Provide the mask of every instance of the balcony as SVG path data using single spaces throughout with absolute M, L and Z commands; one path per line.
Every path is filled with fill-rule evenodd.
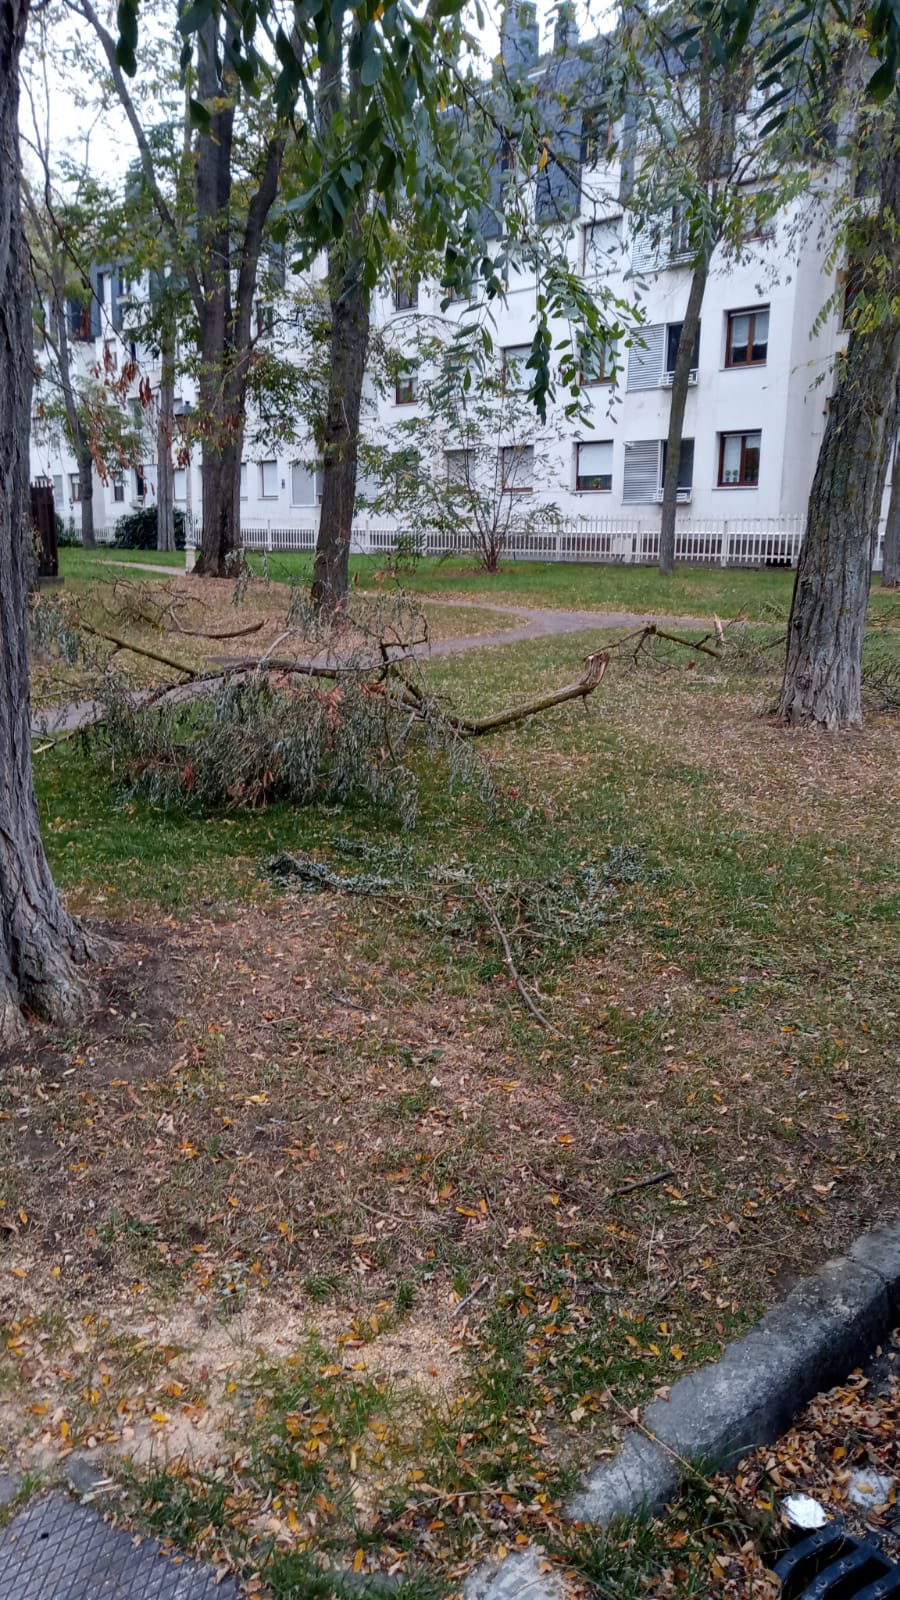
M 679 487 L 677 490 L 677 504 L 690 504 L 692 497 L 692 489 L 689 487 Z M 665 490 L 661 487 L 655 491 L 653 498 L 656 503 L 662 503 Z
M 672 387 L 674 380 L 674 370 L 669 370 L 663 372 L 662 379 L 662 386 L 667 387 Z M 698 368 L 690 368 L 688 381 L 689 385 L 696 385 L 698 380 Z

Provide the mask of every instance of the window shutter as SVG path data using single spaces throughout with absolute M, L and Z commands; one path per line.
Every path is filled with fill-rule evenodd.
M 627 384 L 627 391 L 646 390 L 661 386 L 663 355 L 666 329 L 664 324 L 646 326 L 639 330 L 629 352 Z
M 660 483 L 660 442 L 656 440 L 626 442 L 624 456 L 623 503 L 648 503 L 654 501 Z
M 589 442 L 580 444 L 578 452 L 579 476 L 608 476 L 612 471 L 613 446 L 611 442 Z
M 101 336 L 102 328 L 102 309 L 103 275 L 96 266 L 91 266 L 90 271 L 91 299 L 90 304 L 90 337 L 93 341 Z
M 123 291 L 123 282 L 121 266 L 112 269 L 110 282 L 111 302 L 111 317 L 113 329 L 117 331 L 121 330 L 123 326 L 123 318 L 121 302 Z
M 309 506 L 315 503 L 315 487 L 313 473 L 301 462 L 294 462 L 291 469 L 291 503 L 296 506 Z

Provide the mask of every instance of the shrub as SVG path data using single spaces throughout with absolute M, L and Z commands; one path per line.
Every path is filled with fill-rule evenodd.
M 118 549 L 147 550 L 156 549 L 158 533 L 158 507 L 154 504 L 120 519 L 116 525 L 114 544 Z M 176 549 L 181 550 L 185 549 L 185 520 L 183 512 L 176 510 L 174 515 L 175 543 Z

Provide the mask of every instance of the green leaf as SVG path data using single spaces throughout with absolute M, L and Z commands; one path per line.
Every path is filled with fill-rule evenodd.
M 380 79 L 384 66 L 384 59 L 379 51 L 375 51 L 364 60 L 360 72 L 361 83 L 366 87 L 373 87 Z
M 181 15 L 178 22 L 179 31 L 185 36 L 199 31 L 208 20 L 212 13 L 212 0 L 195 0 Z

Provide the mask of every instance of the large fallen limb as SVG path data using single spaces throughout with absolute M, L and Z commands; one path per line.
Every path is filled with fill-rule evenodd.
M 471 737 L 478 737 L 504 727 L 512 725 L 534 715 L 574 699 L 587 697 L 598 687 L 604 676 L 609 660 L 609 653 L 605 650 L 586 656 L 585 661 L 586 670 L 581 678 L 561 688 L 500 712 L 476 719 L 465 718 L 453 713 L 448 719 L 453 727 L 460 733 Z
M 128 651 L 147 658 L 185 675 L 191 680 L 199 677 L 196 669 L 153 650 L 96 628 L 90 624 L 80 620 L 79 627 L 81 631 L 115 646 L 117 650 Z
M 287 676 L 303 676 L 333 681 L 352 678 L 372 694 L 383 694 L 397 710 L 408 710 L 412 721 L 425 719 L 429 714 L 428 702 L 418 689 L 397 669 L 399 664 L 391 658 L 380 666 L 373 662 L 370 677 L 361 677 L 359 668 L 277 658 L 238 661 L 219 668 L 203 671 L 83 623 L 81 629 L 124 650 L 130 650 L 179 672 L 185 681 L 170 683 L 138 693 L 137 703 L 145 709 L 159 706 L 171 697 L 191 698 L 227 678 L 247 678 L 259 673 Z M 606 650 L 587 655 L 584 672 L 578 680 L 509 709 L 480 718 L 468 718 L 454 712 L 446 713 L 446 722 L 461 738 L 477 738 L 575 699 L 586 699 L 602 682 L 610 656 Z M 103 715 L 81 722 L 78 732 L 103 725 Z

